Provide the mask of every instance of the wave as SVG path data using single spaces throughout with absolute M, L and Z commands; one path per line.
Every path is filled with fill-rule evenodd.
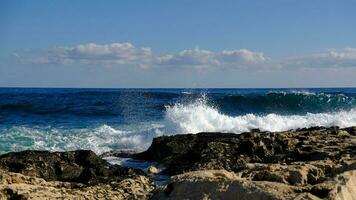
M 0 116 L 13 115 L 22 115 L 22 114 L 39 116 L 43 115 L 47 116 L 52 115 L 61 115 L 81 117 L 90 117 L 103 116 L 112 117 L 121 116 L 123 110 L 131 109 L 131 112 L 142 112 L 141 108 L 150 109 L 158 112 L 164 110 L 164 104 L 172 99 L 176 98 L 181 94 L 175 93 L 162 92 L 128 91 L 118 91 L 114 92 L 108 91 L 73 91 L 69 90 L 59 91 L 53 90 L 41 93 L 36 93 L 24 92 L 20 93 L 10 92 L 0 92 Z
M 337 126 L 344 127 L 356 125 L 356 109 L 344 110 L 344 111 L 321 113 L 308 113 L 304 115 L 281 115 L 273 113 L 263 115 L 251 114 L 247 114 L 239 116 L 229 116 L 220 112 L 216 107 L 209 105 L 206 96 L 205 96 L 189 104 L 176 104 L 172 106 L 167 106 L 166 111 L 166 120 L 176 127 L 179 133 L 214 132 L 230 132 L 239 133 L 248 131 L 251 129 L 258 128 L 264 131 L 282 131 L 299 128 L 318 126 Z
M 90 149 L 99 154 L 116 149 L 132 149 L 140 151 L 149 147 L 153 137 L 164 135 L 195 133 L 207 131 L 240 133 L 256 128 L 266 131 L 283 131 L 292 129 L 316 126 L 337 126 L 344 127 L 356 125 L 356 103 L 355 96 L 348 96 L 340 94 L 330 94 L 303 92 L 297 91 L 293 92 L 271 92 L 252 94 L 232 94 L 213 92 L 201 95 L 193 91 L 183 91 L 183 94 L 163 94 L 163 98 L 155 99 L 162 94 L 150 94 L 152 93 L 122 95 L 117 98 L 104 95 L 102 97 L 90 98 L 74 96 L 65 98 L 57 96 L 40 96 L 35 98 L 23 96 L 8 100 L 6 98 L 0 99 L 0 121 L 10 113 L 14 115 L 14 122 L 19 121 L 20 112 L 33 113 L 50 113 L 49 118 L 35 118 L 35 123 L 4 123 L 0 128 L 0 152 L 18 151 L 28 149 L 63 151 L 79 149 Z M 85 118 L 81 119 L 57 116 L 60 113 L 90 116 L 107 115 L 113 114 L 113 118 L 102 118 L 92 123 Z M 54 122 L 50 123 L 54 119 L 64 122 L 62 127 Z M 78 125 L 86 128 L 75 128 Z M 31 98 L 31 102 L 24 101 Z M 172 102 L 169 106 L 163 106 Z
M 140 117 L 144 113 L 153 113 L 160 117 L 164 110 L 165 105 L 177 102 L 185 102 L 194 99 L 199 99 L 201 95 L 199 91 L 189 90 L 184 90 L 180 93 L 158 92 L 94 92 L 60 93 L 48 93 L 43 94 L 21 93 L 14 97 L 10 93 L 0 94 L 0 116 L 18 115 L 54 116 L 93 117 L 127 117 L 127 113 Z M 278 114 L 299 114 L 329 112 L 351 109 L 356 107 L 356 97 L 351 95 L 335 94 L 314 93 L 306 91 L 277 91 L 249 93 L 243 93 L 237 94 L 232 91 L 231 92 L 210 90 L 212 91 L 205 91 L 214 105 L 223 113 L 229 115 L 241 115 L 250 113 L 259 114 L 275 113 Z
M 132 149 L 140 151 L 147 149 L 154 137 L 162 135 L 160 129 L 164 128 L 161 124 L 150 123 L 148 124 L 139 125 L 129 130 L 123 130 L 106 125 L 102 125 L 95 128 L 75 128 L 65 129 L 49 127 L 37 127 L 15 126 L 8 128 L 4 128 L 0 129 L 0 153 L 15 151 L 20 151 L 28 149 L 58 151 L 64 151 L 80 149 L 86 149 L 91 150 L 99 154 L 117 149 Z M 126 127 L 125 129 L 130 129 Z
M 347 127 L 356 125 L 356 109 L 345 111 L 322 113 L 309 113 L 305 115 L 280 115 L 272 113 L 265 115 L 248 114 L 237 116 L 231 116 L 221 113 L 218 108 L 208 104 L 208 100 L 205 96 L 193 102 L 185 104 L 179 104 L 179 103 L 166 107 L 165 118 L 160 121 L 140 123 L 135 123 L 127 126 L 121 125 L 117 127 L 106 125 L 102 125 L 90 128 L 72 128 L 38 127 L 16 126 L 0 128 L 0 152 L 20 151 L 27 149 L 58 151 L 64 151 L 80 149 L 89 149 L 99 154 L 109 151 L 119 149 L 131 149 L 139 151 L 147 149 L 151 143 L 153 138 L 158 136 L 180 134 L 204 132 L 230 132 L 239 133 L 248 131 L 251 129 L 258 128 L 264 131 L 281 131 L 299 128 L 317 126 L 334 126 Z
M 250 113 L 263 114 L 269 113 L 284 114 L 300 114 L 313 113 L 330 112 L 356 108 L 356 98 L 352 96 L 348 96 L 341 94 L 332 94 L 316 93 L 297 91 L 293 92 L 272 92 L 262 95 L 233 95 L 220 97 L 213 100 L 215 104 L 222 112 L 233 115 L 238 115 Z

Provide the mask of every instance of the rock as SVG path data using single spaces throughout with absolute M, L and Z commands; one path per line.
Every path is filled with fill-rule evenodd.
M 255 130 L 252 132 L 239 134 L 225 133 L 203 133 L 183 135 L 167 136 L 155 138 L 151 146 L 147 151 L 132 155 L 133 158 L 158 162 L 164 164 L 166 168 L 162 173 L 175 176 L 165 189 L 155 196 L 156 199 L 165 198 L 178 199 L 185 198 L 185 194 L 189 195 L 187 199 L 222 199 L 237 198 L 231 195 L 239 193 L 241 199 L 326 199 L 343 199 L 339 196 L 345 196 L 356 198 L 354 193 L 349 191 L 354 187 L 352 177 L 343 182 L 337 181 L 335 177 L 344 177 L 344 174 L 356 169 L 356 141 L 355 128 L 347 128 L 341 129 L 337 127 L 314 127 L 274 133 L 270 132 L 263 132 Z M 213 176 L 206 174 L 211 170 L 228 170 L 235 178 L 217 180 L 218 175 Z M 228 189 L 223 192 L 219 190 L 224 185 L 229 185 Z M 335 185 L 342 185 L 340 189 L 335 189 Z M 189 193 L 189 189 L 195 191 Z
M 136 151 L 129 149 L 127 150 L 114 150 L 107 152 L 104 153 L 100 155 L 101 158 L 110 157 L 115 157 L 126 158 L 130 158 L 133 154 L 137 153 Z
M 38 200 L 53 199 L 117 199 L 149 199 L 155 187 L 148 178 L 140 175 L 129 178 L 125 178 L 118 182 L 107 184 L 100 184 L 91 186 L 78 183 L 74 183 L 53 181 L 47 181 L 41 178 L 35 178 L 16 173 L 7 172 L 0 170 L 0 199 L 34 199 Z M 24 182 L 18 183 L 13 180 L 21 180 Z
M 172 177 L 172 179 L 169 184 L 165 188 L 154 195 L 152 199 L 192 199 L 223 199 L 230 200 L 240 199 L 244 200 L 277 199 L 306 199 L 300 197 L 300 193 L 296 193 L 293 186 L 289 186 L 285 184 L 261 181 L 251 181 L 239 178 L 235 173 L 222 170 L 206 170 L 202 171 L 194 171 Z M 308 194 L 302 194 L 310 197 L 310 199 L 320 199 L 311 194 L 307 193 Z
M 247 163 L 281 163 L 306 162 L 331 160 L 335 165 L 343 158 L 350 158 L 355 164 L 356 156 L 356 135 L 354 134 L 355 128 L 350 128 L 340 129 L 337 127 L 326 128 L 322 127 L 308 128 L 275 133 L 271 132 L 259 132 L 257 131 L 239 134 L 225 133 L 204 133 L 156 137 L 147 151 L 132 155 L 133 158 L 137 159 L 154 161 L 165 164 L 166 168 L 163 173 L 170 175 L 174 175 L 189 171 L 208 169 L 223 169 L 238 172 L 248 167 Z M 300 172 L 290 172 L 295 175 Z
M 349 127 L 342 129 L 348 132 L 350 134 L 355 136 L 356 134 L 356 126 L 352 126 L 354 127 Z
M 147 169 L 147 173 L 150 174 L 158 174 L 160 170 L 154 166 L 150 165 L 152 166 L 149 166 Z
M 333 186 L 333 188 L 329 194 L 329 199 L 342 200 L 356 200 L 356 170 L 352 170 L 354 171 L 349 171 L 341 174 L 334 178 L 335 182 Z
M 118 181 L 129 176 L 143 174 L 142 170 L 121 167 L 111 165 L 91 151 L 83 150 L 77 150 L 79 151 L 59 152 L 37 151 L 29 151 L 17 152 L 0 155 L 0 169 L 7 170 L 5 171 L 20 173 L 25 175 L 38 177 L 50 181 L 63 181 L 70 182 L 89 183 L 94 184 L 99 182 Z
M 356 127 L 343 128 L 335 127 L 314 127 L 280 132 L 265 132 L 258 130 L 240 134 L 224 133 L 202 133 L 159 137 L 154 139 L 152 144 L 148 150 L 142 153 L 122 152 L 111 152 L 100 156 L 121 156 L 164 164 L 166 168 L 161 172 L 154 166 L 148 167 L 146 175 L 140 170 L 111 165 L 91 151 L 48 152 L 44 151 L 27 151 L 0 155 L 0 199 L 142 199 L 246 199 L 250 200 L 259 199 L 292 199 L 296 200 L 307 199 L 313 200 L 324 199 L 356 199 L 355 189 L 356 175 Z M 160 179 L 159 175 L 173 175 L 166 186 L 157 186 L 152 183 L 151 179 L 161 183 L 168 181 Z
M 242 178 L 236 173 L 223 170 L 204 170 L 202 171 L 194 171 L 174 176 L 166 187 L 158 191 L 151 199 L 237 199 L 246 199 L 250 200 L 269 199 L 284 199 L 303 200 L 307 199 L 312 200 L 328 199 L 333 200 L 351 200 L 356 199 L 356 170 L 342 173 L 329 182 L 324 183 L 310 187 L 299 187 L 281 183 L 265 181 L 252 181 L 248 179 Z M 296 175 L 299 179 L 300 174 Z

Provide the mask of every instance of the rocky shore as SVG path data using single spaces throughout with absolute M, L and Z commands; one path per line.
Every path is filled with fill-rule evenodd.
M 90 151 L 83 150 L 64 152 L 30 151 L 16 152 L 0 155 L 0 199 L 246 199 L 250 200 L 263 199 L 356 199 L 356 127 L 343 128 L 333 127 L 315 127 L 281 132 L 262 132 L 256 129 L 249 132 L 240 134 L 226 133 L 203 133 L 156 137 L 147 151 L 139 153 L 129 152 L 112 152 L 99 156 Z M 136 160 L 148 161 L 164 165 L 164 169 L 160 170 L 153 166 L 144 170 L 112 165 L 101 157 L 110 155 L 129 157 Z M 157 173 L 171 177 L 165 185 L 157 185 L 153 181 Z

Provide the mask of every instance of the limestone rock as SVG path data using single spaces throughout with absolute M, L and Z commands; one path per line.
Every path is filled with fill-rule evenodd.
M 147 173 L 150 174 L 158 174 L 160 170 L 156 167 L 152 165 L 147 168 Z
M 349 171 L 341 174 L 336 177 L 335 180 L 336 183 L 333 186 L 333 188 L 329 194 L 329 198 L 331 199 L 338 200 L 356 200 L 356 170 L 352 170 L 354 171 Z
M 234 200 L 238 199 L 245 200 L 260 200 L 264 199 L 268 200 L 287 199 L 305 199 L 300 196 L 301 194 L 294 192 L 294 186 L 285 185 L 287 184 L 262 181 L 251 181 L 239 178 L 235 173 L 222 170 L 205 170 L 203 171 L 198 171 L 190 172 L 180 175 L 174 176 L 165 189 L 157 193 L 152 199 L 194 199 L 219 199 Z M 313 199 L 320 199 L 311 194 L 303 194 Z
M 355 127 L 340 129 L 337 127 L 326 128 L 322 127 L 312 127 L 314 128 L 292 130 L 283 132 L 251 132 L 239 134 L 227 133 L 207 133 L 189 134 L 159 137 L 154 139 L 149 149 L 144 152 L 132 155 L 132 157 L 137 159 L 155 161 L 164 164 L 167 168 L 162 172 L 170 175 L 174 175 L 189 171 L 207 169 L 223 169 L 237 172 L 249 167 L 245 164 L 252 163 L 278 163 L 307 162 L 331 160 L 335 164 L 344 158 L 350 158 L 353 163 L 356 159 L 356 140 Z M 290 172 L 295 174 L 296 172 Z
M 30 151 L 16 152 L 0 155 L 0 169 L 7 170 L 5 171 L 20 173 L 25 175 L 39 177 L 49 181 L 55 180 L 60 181 L 74 182 L 89 183 L 106 182 L 114 180 L 118 181 L 129 176 L 143 174 L 143 170 L 140 170 L 111 165 L 91 151 L 83 150 L 79 150 L 77 151 L 59 152 L 37 151 Z
M 114 182 L 109 184 L 100 184 L 91 186 L 79 183 L 75 183 L 54 181 L 47 181 L 41 178 L 36 178 L 22 175 L 17 173 L 7 172 L 0 170 L 0 200 L 15 199 L 23 200 L 26 199 L 40 200 L 55 199 L 113 199 L 148 199 L 152 194 L 152 192 L 155 188 L 151 181 L 146 177 L 138 175 L 130 178 L 126 178 L 118 182 Z

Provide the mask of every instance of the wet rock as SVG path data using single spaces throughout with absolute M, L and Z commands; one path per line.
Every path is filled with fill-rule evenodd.
M 350 158 L 352 163 L 355 163 L 356 158 L 356 142 L 355 127 L 342 129 L 335 127 L 328 128 L 320 127 L 313 127 L 276 133 L 270 132 L 261 132 L 257 131 L 239 134 L 225 133 L 204 133 L 168 136 L 159 137 L 154 139 L 152 144 L 148 150 L 144 152 L 132 155 L 133 158 L 154 161 L 164 164 L 167 168 L 163 173 L 174 175 L 189 171 L 207 169 L 223 169 L 238 172 L 245 169 L 248 163 L 281 163 L 306 162 L 331 160 L 335 165 L 343 158 Z M 300 172 L 292 172 L 293 176 Z
M 62 181 L 86 183 L 90 183 L 94 184 L 100 182 L 106 182 L 115 180 L 117 181 L 132 175 L 144 174 L 142 170 L 133 169 L 116 166 L 111 165 L 91 151 L 83 150 L 77 150 L 79 151 L 59 152 L 37 151 L 29 151 L 17 152 L 0 155 L 0 169 L 7 170 L 5 171 L 20 173 L 25 175 L 39 177 L 49 181 Z
M 241 134 L 219 133 L 203 133 L 156 138 L 149 149 L 145 152 L 133 155 L 134 158 L 159 162 L 165 164 L 166 170 L 162 172 L 174 176 L 165 189 L 156 194 L 153 199 L 237 199 L 237 194 L 240 199 L 342 199 L 356 199 L 354 192 L 355 188 L 353 176 L 350 172 L 356 169 L 356 141 L 355 128 L 349 128 L 341 129 L 337 127 L 314 127 L 275 133 L 255 131 Z M 226 178 L 228 173 L 231 178 Z
M 149 166 L 147 169 L 147 173 L 150 174 L 158 174 L 160 170 L 154 166 Z
M 333 127 L 313 127 L 281 132 L 265 132 L 258 130 L 240 134 L 224 133 L 205 133 L 169 136 L 155 138 L 150 148 L 146 151 L 141 153 L 125 152 L 111 152 L 98 156 L 90 151 L 51 152 L 43 151 L 27 151 L 0 155 L 0 199 L 53 199 L 57 198 L 72 199 L 209 199 L 292 199 L 296 200 L 307 199 L 313 200 L 324 199 L 356 199 L 355 189 L 356 153 L 356 127 L 345 128 Z M 149 167 L 146 175 L 140 170 L 111 165 L 100 157 L 117 156 L 156 162 L 165 165 L 165 170 L 159 174 L 173 175 L 167 185 L 163 187 L 157 187 L 151 181 L 159 170 L 153 166 Z
M 129 150 L 114 150 L 106 152 L 100 155 L 101 158 L 110 157 L 116 157 L 125 158 L 129 158 L 134 154 L 138 152 L 133 150 L 127 149 Z

